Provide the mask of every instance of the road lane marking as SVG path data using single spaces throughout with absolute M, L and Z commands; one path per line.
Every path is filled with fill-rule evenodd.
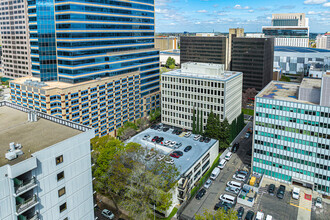
M 289 203 L 289 204 L 298 208 L 300 208 L 308 211 L 311 212 L 311 210 L 304 207 L 299 206 L 292 203 Z

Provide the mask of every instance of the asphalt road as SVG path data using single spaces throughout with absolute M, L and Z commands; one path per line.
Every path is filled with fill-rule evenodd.
M 206 208 L 206 210 L 214 210 L 215 203 L 219 202 L 219 196 L 224 193 L 225 193 L 226 183 L 231 180 L 236 170 L 243 167 L 245 162 L 249 167 L 251 163 L 251 157 L 245 155 L 252 147 L 252 135 L 249 139 L 241 138 L 239 142 L 240 143 L 240 147 L 236 155 L 235 153 L 230 160 L 217 178 L 213 183 L 201 200 L 198 200 L 194 197 L 186 207 L 180 217 L 180 219 L 193 219 L 196 214 L 202 214 Z M 244 137 L 244 132 L 241 136 Z

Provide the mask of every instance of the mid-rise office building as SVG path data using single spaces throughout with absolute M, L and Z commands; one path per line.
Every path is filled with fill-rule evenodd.
M 316 38 L 316 48 L 325 49 L 330 49 L 330 32 L 328 32 L 323 35 L 318 35 Z
M 2 50 L 3 54 L 2 57 L 3 73 L 4 77 L 12 78 L 16 78 L 31 75 L 31 66 L 30 49 L 29 40 L 27 8 L 27 1 L 23 0 L 3 0 L 0 4 L 0 23 L 1 29 L 0 33 L 2 45 Z
M 314 48 L 291 47 L 283 46 L 277 46 L 274 50 L 274 68 L 280 68 L 283 73 L 298 74 L 302 74 L 306 76 L 310 71 L 311 64 L 317 68 L 325 71 L 330 69 L 330 50 Z
M 273 75 L 274 44 L 274 38 L 255 38 L 237 37 L 233 38 L 232 45 L 231 70 L 234 71 L 243 72 L 243 89 L 254 88 L 259 91 L 263 89 L 272 79 Z
M 11 82 L 11 97 L 13 102 L 33 109 L 94 127 L 97 135 L 116 134 L 116 129 L 129 120 L 134 120 L 147 115 L 149 111 L 159 106 L 159 51 L 154 48 L 154 0 L 141 0 L 128 3 L 119 1 L 96 1 L 88 0 L 84 2 L 61 2 L 44 4 L 39 0 L 35 1 L 29 1 L 29 24 L 31 47 L 32 71 L 33 77 L 26 78 Z
M 235 37 L 244 37 L 244 29 L 242 28 L 230 28 L 229 31 L 228 38 L 226 58 L 226 68 L 229 69 L 231 65 L 232 52 L 232 48 L 233 40 Z
M 88 127 L 39 112 L 31 112 L 31 109 L 7 102 L 3 101 L 0 104 L 0 119 L 2 123 L 0 125 L 0 183 L 1 187 L 0 196 L 0 219 L 4 220 L 23 219 L 28 219 L 32 220 L 43 219 L 55 220 L 62 219 L 79 219 L 94 220 L 94 212 L 91 161 L 91 154 L 90 139 L 94 137 L 94 130 Z
M 215 64 L 226 64 L 227 42 L 227 38 L 223 36 L 181 36 L 180 39 L 180 60 L 181 64 L 188 62 L 214 63 Z
M 219 117 L 222 122 L 226 117 L 230 123 L 241 114 L 242 86 L 243 73 L 239 72 L 224 71 L 224 65 L 218 64 L 194 63 L 185 63 L 181 65 L 181 69 L 168 72 L 162 74 L 162 94 L 162 123 L 191 130 L 192 128 L 194 110 L 200 112 L 201 118 L 203 118 L 203 124 L 204 130 L 207 123 L 208 114 L 212 111 L 219 116 Z
M 155 38 L 155 48 L 159 49 L 160 51 L 173 50 L 177 50 L 178 48 L 178 42 L 177 37 L 169 37 L 159 36 Z
M 304 47 L 309 47 L 309 33 L 308 18 L 306 18 L 304 13 L 286 13 L 284 14 L 272 14 L 272 26 L 266 26 L 262 27 L 263 32 L 266 37 L 275 37 L 275 46 L 281 46 Z
M 255 101 L 253 156 L 252 166 L 254 171 L 265 175 L 277 180 L 289 183 L 302 185 L 327 195 L 329 195 L 330 181 L 330 103 L 330 75 L 324 75 L 322 79 L 318 79 L 304 78 L 301 84 L 273 81 L 256 96 Z

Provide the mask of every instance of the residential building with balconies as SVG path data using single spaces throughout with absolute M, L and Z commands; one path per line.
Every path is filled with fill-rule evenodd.
M 5 220 L 34 220 L 45 219 L 49 220 L 66 219 L 94 219 L 93 191 L 92 184 L 91 159 L 90 139 L 94 137 L 94 130 L 89 127 L 40 112 L 32 112 L 31 109 L 4 101 L 0 102 L 0 141 L 0 219 Z

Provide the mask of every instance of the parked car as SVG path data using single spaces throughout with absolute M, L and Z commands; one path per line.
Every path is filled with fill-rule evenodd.
M 174 160 L 173 159 L 169 157 L 165 157 L 164 160 L 164 162 L 170 164 L 174 164 Z
M 218 167 L 221 169 L 223 169 L 225 166 L 227 162 L 227 160 L 223 159 L 222 159 L 219 164 Z
M 178 148 L 182 146 L 182 143 L 176 143 L 175 146 L 175 148 Z
M 115 217 L 115 216 L 110 210 L 104 209 L 102 210 L 102 214 L 105 218 L 110 219 L 114 219 Z
M 159 137 L 156 141 L 156 143 L 160 143 L 165 139 L 163 137 Z
M 235 187 L 226 187 L 225 190 L 226 191 L 237 195 L 240 191 L 240 189 Z
M 217 210 L 221 208 L 225 210 L 226 213 L 231 207 L 232 209 L 233 205 L 233 204 L 222 201 L 221 201 L 217 203 L 216 204 L 214 208 L 214 210 Z
M 266 220 L 272 220 L 273 219 L 271 215 L 267 215 L 266 218 Z
M 180 156 L 175 153 L 171 153 L 170 156 L 174 158 L 179 158 Z
M 235 153 L 238 151 L 239 147 L 239 143 L 236 142 L 233 146 L 231 150 L 234 154 Z
M 174 151 L 172 152 L 180 156 L 183 156 L 183 152 L 181 151 Z
M 212 172 L 210 176 L 210 179 L 215 180 L 220 173 L 220 168 L 216 167 L 215 167 Z
M 177 130 L 178 129 L 173 129 L 172 134 L 176 134 Z
M 292 198 L 298 200 L 300 196 L 300 189 L 296 187 L 294 187 L 292 193 Z
M 187 152 L 191 150 L 192 148 L 192 146 L 188 145 L 189 146 L 185 147 L 184 152 Z
M 242 206 L 238 208 L 237 211 L 237 215 L 238 219 L 242 219 L 244 213 L 244 209 Z
M 236 204 L 236 196 L 234 196 L 227 194 L 224 194 L 220 195 L 219 199 L 224 202 L 230 203 L 234 205 Z
M 199 200 L 205 195 L 206 191 L 203 187 L 196 195 L 196 199 Z
M 202 135 L 196 135 L 193 140 L 198 141 L 201 136 Z
M 187 138 L 191 136 L 191 132 L 188 132 L 183 136 Z
M 165 155 L 160 154 L 157 156 L 157 160 L 160 161 L 164 159 L 165 157 Z
M 246 133 L 245 136 L 246 140 L 247 139 L 250 137 L 250 133 Z
M 181 130 L 177 130 L 175 134 L 178 135 L 179 135 L 183 132 Z
M 256 215 L 256 216 L 255 220 L 264 220 L 264 213 L 259 211 L 258 211 Z
M 322 198 L 321 197 L 317 197 L 315 202 L 315 206 L 319 208 L 322 208 L 323 207 L 322 202 Z
M 204 142 L 205 139 L 202 135 L 199 140 L 200 142 Z
M 270 184 L 268 187 L 268 192 L 270 195 L 274 195 L 275 189 L 275 185 L 274 184 Z
M 242 174 L 234 174 L 233 177 L 233 179 L 244 182 L 245 181 L 247 176 Z
M 228 161 L 231 159 L 232 155 L 232 154 L 233 153 L 229 152 L 225 155 L 225 159 Z
M 284 185 L 280 185 L 280 186 L 277 192 L 277 196 L 279 199 L 283 199 L 284 198 L 285 190 L 286 187 Z
M 152 142 L 156 142 L 157 141 L 159 137 L 158 136 L 154 136 L 152 140 Z
M 249 210 L 246 215 L 245 218 L 245 220 L 253 220 L 254 214 L 254 212 L 250 210 Z
M 207 137 L 206 137 L 204 141 L 205 143 L 209 143 L 211 139 Z
M 168 140 L 164 142 L 164 146 L 168 146 L 171 142 L 172 141 Z
M 169 145 L 170 147 L 174 147 L 176 145 L 176 141 L 172 141 Z
M 247 176 L 249 172 L 244 170 L 239 170 L 239 169 L 234 173 L 237 174 L 241 174 Z
M 154 124 L 155 125 L 151 125 L 151 127 L 149 128 L 154 129 L 158 126 Z
M 169 127 L 164 127 L 163 130 L 163 132 L 167 132 L 169 129 Z
M 150 136 L 151 135 L 145 135 L 143 138 L 143 140 L 147 140 Z
M 205 182 L 204 187 L 206 189 L 207 189 L 212 185 L 212 181 L 209 179 Z

